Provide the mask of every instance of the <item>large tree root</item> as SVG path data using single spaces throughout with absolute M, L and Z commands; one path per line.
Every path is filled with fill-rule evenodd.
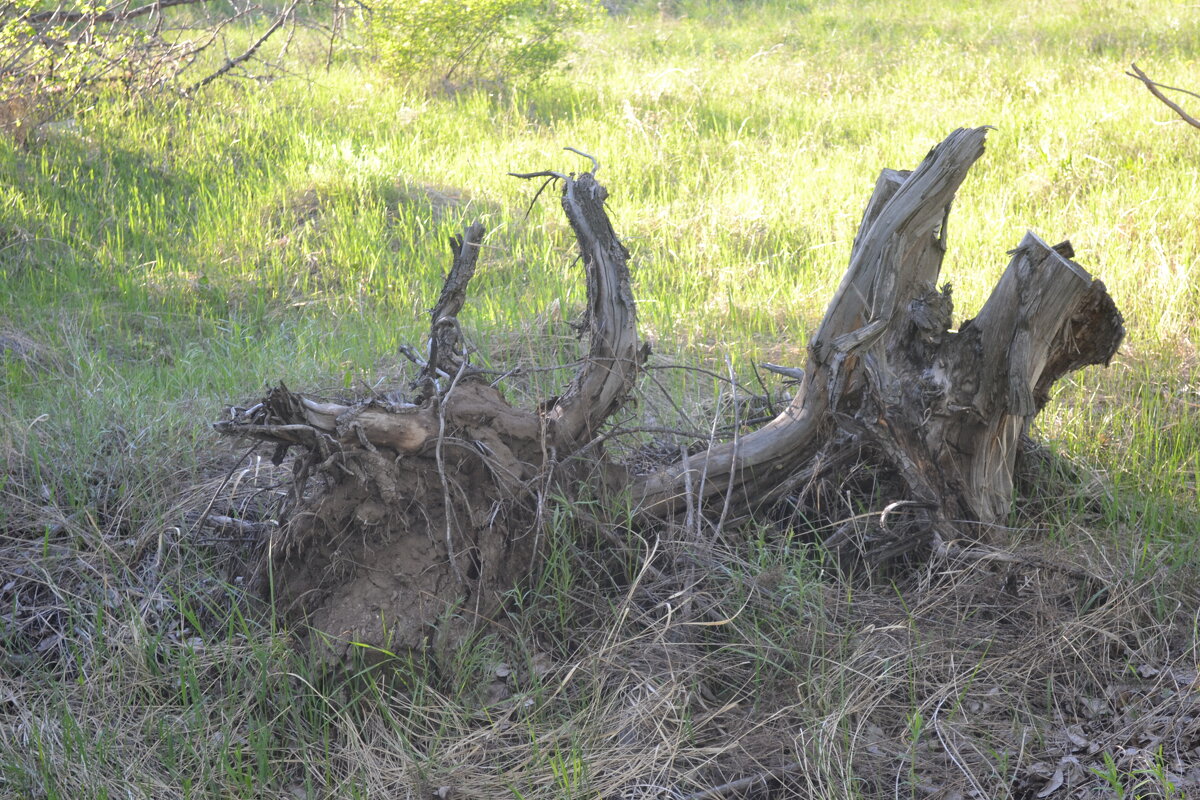
M 956 538 L 978 539 L 1009 513 L 1018 444 L 1058 377 L 1083 365 L 1108 362 L 1123 337 L 1122 318 L 1102 285 L 1072 260 L 1069 243 L 1049 247 L 1031 232 L 1021 241 L 993 294 L 974 319 L 951 331 L 951 289 L 938 286 L 951 201 L 973 163 L 982 155 L 986 129 L 954 131 L 912 172 L 883 171 L 865 211 L 847 272 L 810 346 L 802 383 L 787 410 L 757 430 L 643 475 L 630 475 L 608 462 L 596 443 L 605 420 L 624 403 L 646 353 L 638 344 L 626 254 L 602 209 L 606 192 L 593 175 L 533 174 L 562 182 L 562 205 L 576 235 L 587 277 L 589 353 L 563 393 L 540 409 L 515 409 L 471 367 L 458 324 L 483 229 L 476 224 L 454 243 L 455 264 L 432 315 L 429 353 L 411 403 L 370 400 L 346 405 L 317 401 L 278 387 L 258 405 L 217 426 L 223 433 L 266 440 L 280 448 L 299 447 L 294 504 L 268 549 L 262 575 L 284 617 L 323 632 L 339 654 L 354 644 L 391 651 L 433 644 L 496 612 L 502 594 L 538 565 L 542 508 L 548 492 L 630 490 L 640 523 L 651 526 L 689 511 L 731 524 L 760 518 L 826 531 L 820 539 L 841 560 L 877 567 L 926 550 L 948 552 Z M 304 494 L 311 475 L 321 475 L 324 488 Z M 846 508 L 846 489 L 854 489 L 857 514 Z
M 389 654 L 443 645 L 495 612 L 502 597 L 538 564 L 540 512 L 548 492 L 558 486 L 592 479 L 594 464 L 569 457 L 590 439 L 631 390 L 641 359 L 625 252 L 602 209 L 606 191 L 591 175 L 561 176 L 562 204 L 579 242 L 588 285 L 590 350 L 573 380 L 555 401 L 533 411 L 513 408 L 470 364 L 458 322 L 484 230 L 478 223 L 452 242 L 455 262 L 433 311 L 429 349 L 411 402 L 374 398 L 350 404 L 317 401 L 279 386 L 257 405 L 215 426 L 223 433 L 276 443 L 276 461 L 292 446 L 304 450 L 295 462 L 294 497 L 285 524 L 269 544 L 258 578 L 286 622 L 304 622 L 324 636 L 335 658 L 357 648 Z M 309 496 L 304 489 L 314 474 L 325 484 Z

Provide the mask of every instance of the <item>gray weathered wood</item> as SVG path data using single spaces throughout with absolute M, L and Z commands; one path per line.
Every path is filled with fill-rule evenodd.
M 589 351 L 583 365 L 546 416 L 553 446 L 564 454 L 574 451 L 592 439 L 604 421 L 624 402 L 633 386 L 641 361 L 637 331 L 635 303 L 631 291 L 627 252 L 614 231 L 603 207 L 608 191 L 589 172 L 574 178 L 564 178 L 562 205 L 576 236 L 584 266 L 587 284 Z
M 707 472 L 706 495 L 700 500 L 710 500 L 724 489 L 732 471 L 737 491 L 733 497 L 740 509 L 754 509 L 776 498 L 772 489 L 814 454 L 828 433 L 831 408 L 836 409 L 843 395 L 862 386 L 859 354 L 897 324 L 911 301 L 932 291 L 944 251 L 944 228 L 949 205 L 972 164 L 982 155 L 986 128 L 956 131 L 931 151 L 919 167 L 910 174 L 886 169 L 877 183 L 852 250 L 849 268 L 829 305 L 820 327 L 809 343 L 809 357 L 804 380 L 789 407 L 764 427 L 743 437 L 735 450 L 733 444 L 722 444 L 690 459 L 692 469 Z M 678 463 L 637 480 L 633 490 L 645 515 L 674 514 L 682 504 L 683 467 Z
M 646 518 L 676 515 L 687 501 L 716 504 L 732 476 L 735 514 L 770 516 L 773 505 L 788 492 L 803 507 L 804 484 L 838 483 L 838 474 L 864 461 L 876 462 L 878 498 L 859 498 L 859 503 L 878 504 L 878 521 L 839 524 L 824 542 L 830 549 L 881 564 L 918 548 L 965 535 L 977 535 L 1006 518 L 1012 501 L 1014 463 L 1019 439 L 1047 399 L 1050 385 L 1069 370 L 1110 360 L 1123 336 L 1122 320 L 1103 286 L 1072 260 L 1068 242 L 1051 248 L 1030 232 L 1018 246 L 1007 271 L 975 319 L 951 331 L 952 303 L 949 285 L 938 289 L 950 206 L 969 169 L 983 153 L 987 128 L 952 132 L 912 173 L 884 169 L 865 209 L 846 273 L 810 343 L 803 381 L 790 406 L 769 424 L 733 443 L 721 445 L 635 480 L 634 493 Z M 705 487 L 702 496 L 688 498 L 688 487 Z

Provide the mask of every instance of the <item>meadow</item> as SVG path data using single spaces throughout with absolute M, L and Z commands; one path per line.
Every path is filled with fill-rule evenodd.
M 1200 791 L 1200 701 L 1196 700 L 1200 451 L 1200 136 L 1124 73 L 1133 62 L 1167 85 L 1200 88 L 1200 20 L 1196 8 L 1166 0 L 677 2 L 613 13 L 579 37 L 565 70 L 532 87 L 479 86 L 431 94 L 375 71 L 367 54 L 348 50 L 327 67 L 323 52 L 297 42 L 280 80 L 215 82 L 196 98 L 113 98 L 79 108 L 23 145 L 0 139 L 0 794 L 35 798 L 184 797 L 701 798 L 721 784 L 752 776 L 759 797 L 1186 797 Z M 837 582 L 801 536 L 757 534 L 724 544 L 726 571 L 701 578 L 695 589 L 723 624 L 681 634 L 636 558 L 616 583 L 588 570 L 605 558 L 564 510 L 542 575 L 514 592 L 509 616 L 461 647 L 448 666 L 331 679 L 290 646 L 290 634 L 239 588 L 254 543 L 212 538 L 194 523 L 216 498 L 257 498 L 278 490 L 286 472 L 220 441 L 209 425 L 274 382 L 331 393 L 375 390 L 404 380 L 403 344 L 419 344 L 449 256 L 447 239 L 478 218 L 489 231 L 463 322 L 482 359 L 506 366 L 570 362 L 584 293 L 570 229 L 553 199 L 507 173 L 586 168 L 571 146 L 598 157 L 614 224 L 631 252 L 640 321 L 656 361 L 733 369 L 750 385 L 758 361 L 803 365 L 805 344 L 840 279 L 865 202 L 880 168 L 910 169 L 953 128 L 996 126 L 951 215 L 946 269 L 960 321 L 981 305 L 1026 229 L 1073 243 L 1077 260 L 1105 282 L 1125 317 L 1128 336 L 1113 364 L 1070 375 L 1036 423 L 1049 465 L 1014 508 L 1010 543 L 1093 576 L 1081 586 L 1051 569 L 1004 575 L 981 564 L 866 588 Z M 663 370 L 669 391 L 702 419 L 722 388 L 704 374 Z M 553 375 L 528 383 L 528 396 L 553 392 Z

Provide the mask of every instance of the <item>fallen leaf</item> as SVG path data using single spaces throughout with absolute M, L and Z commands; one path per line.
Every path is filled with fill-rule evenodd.
M 1083 697 L 1078 700 L 1083 707 L 1086 716 L 1093 718 L 1100 716 L 1109 712 L 1109 705 L 1108 701 L 1102 698 Z
M 37 645 L 35 649 L 37 653 L 43 653 L 61 642 L 64 638 L 59 634 L 52 634 L 44 639 Z
M 1048 796 L 1059 789 L 1064 784 L 1064 774 L 1061 765 L 1051 777 L 1036 796 L 1038 798 L 1044 798 Z
M 1079 726 L 1070 726 L 1065 731 L 1067 737 L 1076 749 L 1086 751 L 1090 754 L 1096 750 L 1091 740 L 1082 735 L 1082 728 Z

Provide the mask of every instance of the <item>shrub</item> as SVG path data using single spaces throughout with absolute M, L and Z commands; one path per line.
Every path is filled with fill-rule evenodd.
M 297 2 L 282 7 L 274 0 L 242 0 L 232 5 L 222 0 L 163 0 L 159 2 L 118 2 L 107 6 L 107 0 L 0 0 L 0 129 L 22 143 L 33 128 L 62 114 L 78 97 L 86 95 L 90 99 L 119 91 L 131 96 L 168 88 L 187 95 L 223 76 L 239 74 L 255 60 L 257 50 L 276 32 L 304 22 L 295 14 Z M 248 35 L 254 43 L 239 52 L 236 44 Z
M 570 46 L 565 34 L 592 21 L 600 12 L 599 0 L 379 0 L 374 6 L 368 24 L 369 35 L 385 70 L 398 77 L 460 83 L 496 81 L 512 84 L 535 82 L 560 63 Z

